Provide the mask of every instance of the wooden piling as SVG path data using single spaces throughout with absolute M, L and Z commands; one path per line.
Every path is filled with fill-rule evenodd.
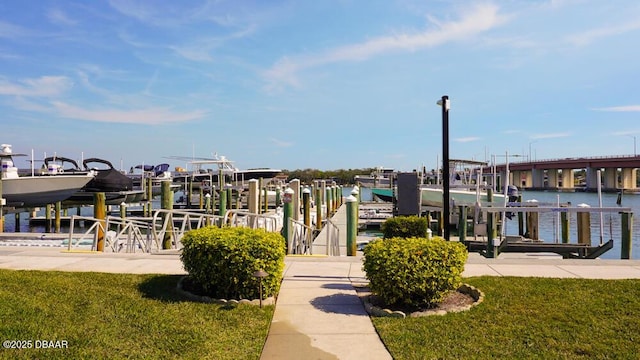
M 459 241 L 463 242 L 467 239 L 465 239 L 467 231 L 467 206 L 463 205 L 459 205 L 459 214 L 458 231 Z
M 498 254 L 498 250 L 495 246 L 494 241 L 496 237 L 496 214 L 493 212 L 487 212 L 487 247 L 486 249 L 487 257 L 492 258 L 497 258 Z
M 171 189 L 171 181 L 162 181 L 161 186 L 161 202 L 163 210 L 173 210 L 173 192 Z M 169 218 L 164 221 L 168 221 L 169 227 L 172 231 L 165 231 L 163 242 L 163 249 L 171 249 L 173 241 L 173 222 L 172 218 L 170 214 L 164 213 Z
M 147 186 L 146 190 L 147 194 L 147 204 L 146 204 L 148 209 L 147 212 L 147 216 L 151 217 L 152 216 L 153 208 L 152 202 L 153 196 L 153 180 L 150 176 L 147 180 Z
M 525 234 L 524 214 L 521 210 L 517 215 L 518 219 L 518 233 L 520 236 L 524 236 Z M 522 201 L 522 197 L 523 196 L 519 195 L 517 200 L 521 205 Z
M 526 234 L 528 238 L 534 240 L 538 240 L 539 238 L 539 214 L 536 212 L 532 211 L 527 213 L 527 230 Z
M 561 229 L 561 239 L 562 243 L 569 243 L 569 231 L 570 225 L 569 214 L 567 211 L 563 211 L 560 215 Z
M 590 213 L 587 211 L 578 211 L 577 214 L 577 221 L 578 243 L 581 244 L 586 244 L 591 245 L 591 234 Z M 586 204 L 579 204 L 578 207 L 583 208 L 589 208 L 590 206 Z
M 355 256 L 357 251 L 357 244 L 356 240 L 357 236 L 358 222 L 357 212 L 358 206 L 358 199 L 354 196 L 349 196 L 346 201 L 347 203 L 347 229 L 346 246 L 347 256 Z
M 103 252 L 105 244 L 105 228 L 104 230 L 106 215 L 106 194 L 103 192 L 99 192 L 94 194 L 94 218 L 99 220 L 103 226 L 99 226 L 96 230 L 96 251 Z
M 264 202 L 263 213 L 267 213 L 268 211 L 269 202 L 268 197 L 268 188 L 265 186 L 263 190 L 264 198 Z
M 322 228 L 322 221 L 323 217 L 322 206 L 322 191 L 321 187 L 317 187 L 316 190 L 316 198 L 315 202 L 316 212 L 316 228 L 319 232 Z
M 224 217 L 227 211 L 227 201 L 226 190 L 224 189 L 220 189 L 219 192 L 220 196 L 219 207 L 218 215 Z M 220 227 L 224 226 L 221 219 Z
M 621 259 L 631 259 L 632 249 L 632 237 L 633 217 L 633 213 L 629 212 L 622 212 L 621 215 Z
M 258 187 L 260 195 L 259 197 L 258 206 L 258 213 L 262 213 L 263 206 L 266 201 L 266 190 L 264 187 L 264 181 L 262 177 L 261 176 L 258 180 Z
M 293 207 L 293 198 L 294 192 L 291 188 L 287 188 L 284 192 L 284 196 L 283 203 L 284 201 L 283 221 L 282 234 L 285 240 L 285 245 L 287 249 L 287 254 L 289 251 L 289 243 L 291 235 L 290 222 L 291 217 L 292 219 Z
M 55 233 L 60 233 L 61 227 L 61 202 L 59 201 L 55 203 Z
M 305 187 L 302 192 L 303 204 L 303 214 L 304 222 L 305 226 L 310 227 L 311 225 L 311 219 L 310 215 L 311 209 L 311 201 L 310 197 L 311 191 L 310 189 Z
M 51 215 L 52 209 L 52 205 L 50 204 L 46 204 L 45 207 L 45 232 L 51 232 L 52 225 L 51 220 L 52 222 Z

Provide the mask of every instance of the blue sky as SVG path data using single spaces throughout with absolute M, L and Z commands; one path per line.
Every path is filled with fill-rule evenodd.
M 177 167 L 185 164 L 166 157 L 224 155 L 241 168 L 261 167 L 338 169 L 384 166 L 406 171 L 424 165 L 432 169 L 441 155 L 441 109 L 435 103 L 443 94 L 451 97 L 450 126 L 450 157 L 486 160 L 493 154 L 518 154 L 538 159 L 584 156 L 632 155 L 640 129 L 640 3 L 636 1 L 567 0 L 451 1 L 376 0 L 300 1 L 40 1 L 1 1 L 0 12 L 0 142 L 12 144 L 15 152 L 34 153 L 36 158 L 55 154 L 76 159 L 99 156 L 127 169 L 135 164 L 168 162 Z

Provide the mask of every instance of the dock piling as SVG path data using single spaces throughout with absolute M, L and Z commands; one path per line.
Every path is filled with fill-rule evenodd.
M 346 199 L 347 205 L 347 236 L 346 238 L 347 256 L 356 256 L 357 246 L 356 239 L 357 235 L 358 223 L 357 211 L 358 207 L 358 201 L 356 197 L 352 195 Z
M 628 212 L 621 212 L 621 235 L 622 239 L 621 246 L 621 259 L 631 259 L 632 248 L 631 244 L 632 240 L 633 214 L 634 213 Z
M 96 246 L 96 250 L 100 252 L 104 252 L 105 240 L 105 232 L 104 228 L 106 216 L 106 194 L 103 192 L 99 192 L 94 194 L 94 218 L 98 219 L 101 222 L 102 226 L 98 226 L 96 233 L 96 241 L 95 239 Z

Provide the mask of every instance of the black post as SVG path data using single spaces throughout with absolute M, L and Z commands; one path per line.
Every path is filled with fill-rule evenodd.
M 444 222 L 443 224 L 444 230 L 444 239 L 449 242 L 450 238 L 450 205 L 449 201 L 450 195 L 450 180 L 449 157 L 449 101 L 448 96 L 444 95 L 441 100 L 442 114 L 442 133 L 443 137 L 442 141 L 443 157 L 443 211 Z

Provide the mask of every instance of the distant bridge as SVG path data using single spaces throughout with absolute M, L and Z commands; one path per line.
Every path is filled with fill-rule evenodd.
M 518 188 L 548 190 L 561 190 L 572 191 L 576 189 L 583 189 L 587 191 L 597 191 L 597 172 L 601 172 L 602 187 L 604 191 L 618 191 L 622 190 L 633 192 L 640 191 L 637 184 L 637 170 L 640 166 L 640 156 L 634 155 L 619 155 L 621 156 L 581 157 L 528 161 L 509 162 L 508 166 L 509 170 L 509 184 L 515 184 Z M 506 176 L 506 163 L 483 167 L 483 181 L 489 184 L 496 184 L 497 188 L 502 187 L 503 180 Z M 574 172 L 583 170 L 585 174 L 584 178 L 577 178 Z

